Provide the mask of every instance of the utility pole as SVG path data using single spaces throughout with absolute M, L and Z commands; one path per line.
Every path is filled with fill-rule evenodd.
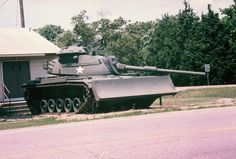
M 24 28 L 25 28 L 25 23 L 24 14 L 23 1 L 24 0 L 19 0 L 20 7 L 20 11 L 21 23 L 21 27 Z

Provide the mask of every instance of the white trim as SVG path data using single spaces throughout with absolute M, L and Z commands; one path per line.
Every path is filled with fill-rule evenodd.
M 6 57 L 4 58 L 11 57 L 43 57 L 47 54 L 0 54 L 0 57 Z M 56 53 L 51 53 L 54 54 L 56 55 Z

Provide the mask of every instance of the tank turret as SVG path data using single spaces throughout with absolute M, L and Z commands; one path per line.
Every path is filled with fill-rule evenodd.
M 92 56 L 86 53 L 82 47 L 70 47 L 66 49 L 61 51 L 58 55 L 58 57 L 52 60 L 47 61 L 47 62 L 44 66 L 44 67 L 48 72 L 50 74 L 59 75 L 64 76 L 62 75 L 75 76 L 82 76 L 105 75 L 118 75 L 122 74 L 125 70 L 144 71 L 160 72 L 173 73 L 189 74 L 200 75 L 205 75 L 205 72 L 186 71 L 180 70 L 163 69 L 155 67 L 147 66 L 142 67 L 138 66 L 133 66 L 119 63 L 116 57 L 114 56 Z
M 172 73 L 190 74 L 201 75 L 205 75 L 205 72 L 199 72 L 176 70 L 163 69 L 155 67 L 146 66 L 142 67 L 138 66 L 132 66 L 120 63 L 119 62 L 116 57 L 99 55 L 95 56 L 90 55 L 81 47 L 72 46 L 59 52 L 57 57 L 51 60 L 47 60 L 44 66 L 48 73 L 54 75 L 54 76 L 38 78 L 29 82 L 23 86 L 24 90 L 24 96 L 32 114 L 37 114 L 49 112 L 51 113 L 55 112 L 59 113 L 64 112 L 72 112 L 81 113 L 88 112 L 92 113 L 97 112 L 105 112 L 111 110 L 117 110 L 135 108 L 147 108 L 158 98 L 165 95 L 172 95 L 176 94 L 175 88 L 169 76 L 168 75 L 162 76 L 124 76 L 123 73 L 129 70 L 140 71 L 150 71 Z

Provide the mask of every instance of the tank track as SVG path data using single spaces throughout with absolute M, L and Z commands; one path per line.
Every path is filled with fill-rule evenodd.
M 25 98 L 31 113 L 35 115 L 46 113 L 61 113 L 65 112 L 84 113 L 101 113 L 115 111 L 119 111 L 131 109 L 147 109 L 155 101 L 156 97 L 142 98 L 130 100 L 120 103 L 113 103 L 109 104 L 103 103 L 96 103 L 92 90 L 84 83 L 58 83 L 60 84 L 43 85 L 35 86 L 37 87 L 27 88 L 25 93 Z M 55 107 L 50 108 L 50 106 L 54 106 L 58 99 L 63 103 L 63 107 L 59 112 Z M 75 104 L 76 100 L 82 102 L 76 109 L 72 108 L 77 104 Z M 70 108 L 66 109 L 66 100 L 69 101 Z M 58 91 L 60 93 L 54 93 Z M 48 104 L 53 102 L 54 104 Z
M 56 112 L 58 113 L 62 113 L 63 111 L 70 112 L 74 111 L 76 113 L 95 113 L 96 111 L 96 103 L 92 92 L 86 84 L 82 83 L 68 83 L 66 84 L 58 84 L 46 85 L 42 85 L 32 88 L 30 88 L 26 89 L 25 93 L 25 98 L 26 100 L 31 113 L 35 115 L 43 113 L 52 113 Z M 60 100 L 63 104 L 61 111 L 58 112 L 56 108 L 54 107 L 57 107 L 56 101 L 57 101 Z M 74 92 L 70 93 L 68 92 L 64 92 L 64 90 L 71 90 L 66 87 L 68 87 L 73 88 Z M 66 110 L 66 102 L 70 104 L 72 108 Z M 75 110 L 75 105 L 76 101 L 79 106 Z M 64 94 L 70 94 L 67 96 Z M 54 92 L 53 96 L 51 94 Z M 59 93 L 54 93 L 56 92 L 61 92 Z M 63 94 L 63 95 L 59 95 L 59 94 Z M 51 92 L 49 93 L 46 92 Z
M 86 86 L 87 87 L 84 87 L 86 91 L 86 98 L 84 102 L 77 112 L 74 113 L 94 113 L 96 112 L 95 103 L 96 103 L 93 95 L 91 90 Z

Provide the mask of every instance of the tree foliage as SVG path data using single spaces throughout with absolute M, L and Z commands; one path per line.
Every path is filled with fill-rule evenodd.
M 60 26 L 49 24 L 51 25 L 46 25 L 43 27 L 35 30 L 37 31 L 37 32 L 48 40 L 52 42 L 55 42 L 58 35 L 64 32 L 64 28 L 63 30 L 61 26 Z
M 89 46 L 92 42 L 93 44 L 94 37 L 96 32 L 94 27 L 93 26 L 93 25 L 87 22 L 88 18 L 89 17 L 85 14 L 88 13 L 84 10 L 77 15 L 71 18 L 73 26 L 74 24 L 73 32 L 77 35 L 78 41 L 78 45 L 83 46 Z
M 149 32 L 154 25 L 153 24 L 155 23 L 151 22 L 146 23 L 142 22 L 135 22 L 137 23 L 128 24 L 125 29 L 120 35 L 120 37 L 113 41 L 109 43 L 109 44 L 106 49 L 106 51 L 117 56 L 120 60 L 121 62 L 133 65 L 146 65 L 146 60 L 149 53 L 147 49 L 146 43 L 148 40 L 149 36 Z
M 228 44 L 227 42 L 228 45 L 226 45 L 228 53 L 227 51 L 226 53 L 227 55 L 225 60 L 227 61 L 227 66 L 226 64 L 223 77 L 223 81 L 227 83 L 236 83 L 236 0 L 234 0 L 234 4 L 230 6 L 230 7 L 223 10 L 222 9 L 222 13 L 226 16 L 223 19 L 224 28 L 224 32 L 227 36 L 225 40 L 227 40 Z
M 63 48 L 74 45 L 76 42 L 77 44 L 77 40 L 76 33 L 75 35 L 72 31 L 68 30 L 66 31 L 65 31 L 57 36 L 56 39 L 55 44 L 61 48 Z

